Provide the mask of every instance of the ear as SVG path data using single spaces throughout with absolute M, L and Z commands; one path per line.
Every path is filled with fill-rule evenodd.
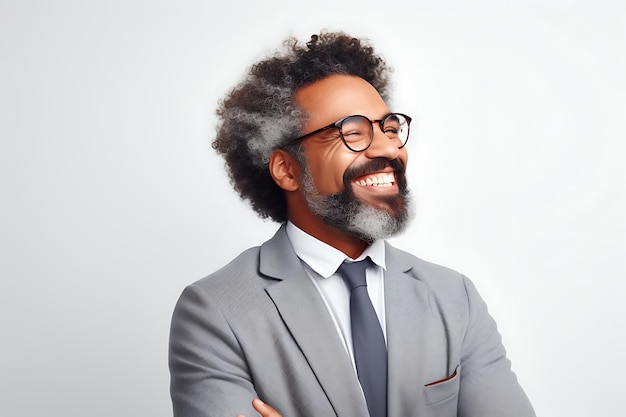
M 279 149 L 273 152 L 270 157 L 269 166 L 270 174 L 277 185 L 285 191 L 296 191 L 299 187 L 299 172 L 300 168 L 297 160 L 287 152 Z

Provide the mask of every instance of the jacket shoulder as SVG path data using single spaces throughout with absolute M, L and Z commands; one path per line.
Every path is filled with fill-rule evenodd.
M 423 259 L 403 250 L 394 247 L 388 244 L 387 249 L 389 251 L 392 262 L 397 262 L 405 272 L 419 276 L 419 279 L 432 280 L 430 279 L 447 280 L 462 280 L 465 278 L 463 274 L 453 269 Z
M 463 274 L 451 268 L 427 261 L 403 250 L 388 245 L 388 250 L 390 255 L 388 259 L 392 262 L 397 263 L 404 273 L 420 282 L 428 287 L 433 295 L 439 298 L 450 299 L 467 298 L 468 287 L 474 286 L 470 280 Z
M 191 284 L 192 286 L 196 286 L 206 290 L 216 290 L 224 286 L 231 286 L 235 283 L 239 282 L 248 281 L 249 277 L 253 276 L 255 277 L 259 275 L 259 258 L 260 246 L 249 248 L 240 254 L 223 267 Z

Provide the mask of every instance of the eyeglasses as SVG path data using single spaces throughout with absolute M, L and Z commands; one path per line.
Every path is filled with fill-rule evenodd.
M 294 139 L 293 142 L 298 141 L 327 130 L 335 128 L 338 129 L 342 140 L 347 148 L 355 152 L 360 152 L 364 151 L 370 147 L 373 141 L 373 124 L 378 123 L 382 132 L 391 140 L 396 141 L 399 149 L 405 146 L 408 140 L 410 127 L 411 117 L 400 113 L 389 113 L 379 120 L 371 120 L 364 116 L 360 115 L 354 115 L 346 117 L 336 122 Z

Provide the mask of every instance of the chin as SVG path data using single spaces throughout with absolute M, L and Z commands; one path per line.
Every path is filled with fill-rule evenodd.
M 359 202 L 359 207 L 345 224 L 344 228 L 346 232 L 354 234 L 363 240 L 370 241 L 388 238 L 400 234 L 406 229 L 412 218 L 413 212 L 410 208 L 411 205 L 407 197 L 401 197 L 394 198 L 392 204 L 388 204 L 383 207 L 373 205 L 362 202 Z
M 307 164 L 303 164 L 302 173 L 304 193 L 307 205 L 310 211 L 321 218 L 328 225 L 342 232 L 368 242 L 378 239 L 384 239 L 398 234 L 405 230 L 413 216 L 412 204 L 405 177 L 401 171 L 396 175 L 398 182 L 398 193 L 390 195 L 369 196 L 358 196 L 352 186 L 350 177 L 344 175 L 344 190 L 335 194 L 325 195 L 318 192 L 315 186 Z
M 307 193 L 307 201 L 311 211 L 322 218 L 325 223 L 340 231 L 364 241 L 370 242 L 375 240 L 388 238 L 398 234 L 405 230 L 413 216 L 412 204 L 407 189 L 401 194 L 393 196 L 381 197 L 376 204 L 356 198 L 348 187 L 347 191 L 331 195 L 321 195 L 317 193 Z

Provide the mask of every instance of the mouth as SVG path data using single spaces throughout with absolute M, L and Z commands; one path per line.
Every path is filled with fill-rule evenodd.
M 379 208 L 388 209 L 389 204 L 401 195 L 399 184 L 398 174 L 390 167 L 375 172 L 371 172 L 357 177 L 350 182 L 350 187 L 354 196 L 362 202 Z
M 375 158 L 361 165 L 353 167 L 347 171 L 343 182 L 357 194 L 365 195 L 370 194 L 372 199 L 376 195 L 383 196 L 381 195 L 391 196 L 395 194 L 401 193 L 405 186 L 404 175 L 404 165 L 400 159 L 389 160 L 384 158 Z
M 352 181 L 353 184 L 365 187 L 387 188 L 395 185 L 396 181 L 394 172 L 380 172 L 370 174 L 357 178 Z

